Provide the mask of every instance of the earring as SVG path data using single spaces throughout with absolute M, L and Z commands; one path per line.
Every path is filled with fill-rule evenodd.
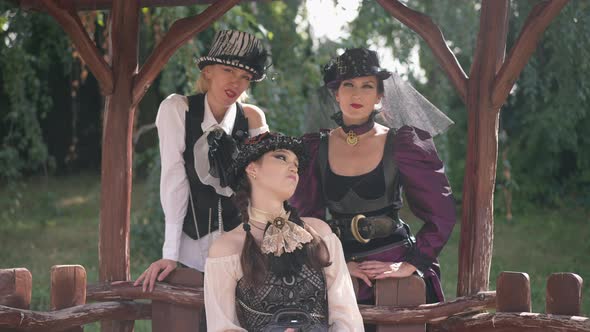
M 378 110 L 382 109 L 383 106 L 382 101 L 382 97 L 376 105 L 375 103 L 375 109 Z

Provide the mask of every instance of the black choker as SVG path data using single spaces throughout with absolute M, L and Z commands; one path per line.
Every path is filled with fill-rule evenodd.
M 354 146 L 358 144 L 359 138 L 358 136 L 368 132 L 373 128 L 375 123 L 374 118 L 378 111 L 373 111 L 369 117 L 368 121 L 364 123 L 359 125 L 345 126 L 342 116 L 342 112 L 341 111 L 334 114 L 332 118 L 342 129 L 347 136 L 346 141 L 348 145 Z
M 359 136 L 373 129 L 375 123 L 372 116 L 368 121 L 362 124 L 358 125 L 354 125 L 348 126 L 342 125 L 341 128 L 345 132 L 347 136 L 346 140 L 347 144 L 354 146 L 358 144 Z

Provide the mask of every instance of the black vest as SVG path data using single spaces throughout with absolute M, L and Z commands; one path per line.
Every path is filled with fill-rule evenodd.
M 204 116 L 204 107 L 205 99 L 204 93 L 187 97 L 189 108 L 185 120 L 185 150 L 183 154 L 185 165 L 185 170 L 188 178 L 193 202 L 189 194 L 186 214 L 182 230 L 190 237 L 194 239 L 202 237 L 219 228 L 219 201 L 221 205 L 221 214 L 225 231 L 233 229 L 240 223 L 239 211 L 232 202 L 230 198 L 217 194 L 214 188 L 201 182 L 196 172 L 194 162 L 194 145 L 203 134 L 201 126 Z M 240 104 L 236 103 L 237 109 L 232 135 L 236 141 L 242 141 L 248 137 L 248 121 Z

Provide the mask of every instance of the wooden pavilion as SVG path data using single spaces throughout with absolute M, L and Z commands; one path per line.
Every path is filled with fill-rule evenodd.
M 128 281 L 130 277 L 129 239 L 132 184 L 132 143 L 134 114 L 138 104 L 173 53 L 240 2 L 235 0 L 11 0 L 23 9 L 47 12 L 61 25 L 100 84 L 101 92 L 106 97 L 103 128 L 99 254 L 100 282 Z M 516 42 L 510 51 L 506 49 L 510 4 L 510 0 L 482 0 L 479 30 L 471 67 L 468 71 L 461 67 L 440 29 L 427 14 L 414 11 L 398 0 L 375 0 L 393 17 L 420 35 L 427 44 L 466 106 L 468 114 L 468 143 L 464 182 L 457 296 L 465 296 L 488 290 L 493 241 L 493 198 L 498 150 L 499 113 L 519 75 L 533 53 L 544 31 L 569 0 L 541 0 L 529 14 Z M 140 9 L 144 7 L 211 4 L 198 15 L 177 20 L 144 63 L 138 63 L 138 37 Z M 82 25 L 77 12 L 90 10 L 109 10 L 109 55 L 103 56 L 93 42 Z M 132 329 L 132 323 L 120 322 L 104 327 L 102 331 L 127 331 Z

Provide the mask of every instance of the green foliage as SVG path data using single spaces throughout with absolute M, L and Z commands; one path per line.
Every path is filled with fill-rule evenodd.
M 585 2 L 571 2 L 562 11 L 545 33 L 535 53 L 516 84 L 516 88 L 503 111 L 502 122 L 510 138 L 507 143 L 515 177 L 520 185 L 519 196 L 523 199 L 530 200 L 538 204 L 562 204 L 573 199 L 583 205 L 590 200 L 590 139 L 587 134 L 587 128 L 590 123 L 590 81 L 588 77 L 590 70 L 590 4 Z M 531 6 L 529 2 L 520 3 L 515 12 L 529 13 Z M 524 24 L 525 14 L 519 14 L 512 24 L 519 28 Z
M 0 103 L 5 105 L 0 112 L 0 128 L 2 128 L 0 156 L 0 180 L 11 180 L 19 178 L 22 174 L 43 169 L 47 172 L 54 164 L 43 138 L 40 120 L 44 118 L 53 105 L 49 95 L 48 79 L 49 69 L 56 62 L 60 62 L 66 69 L 71 63 L 71 58 L 68 54 L 69 45 L 61 28 L 47 15 L 35 13 L 27 13 L 0 5 L 0 70 L 2 91 L 0 91 Z

